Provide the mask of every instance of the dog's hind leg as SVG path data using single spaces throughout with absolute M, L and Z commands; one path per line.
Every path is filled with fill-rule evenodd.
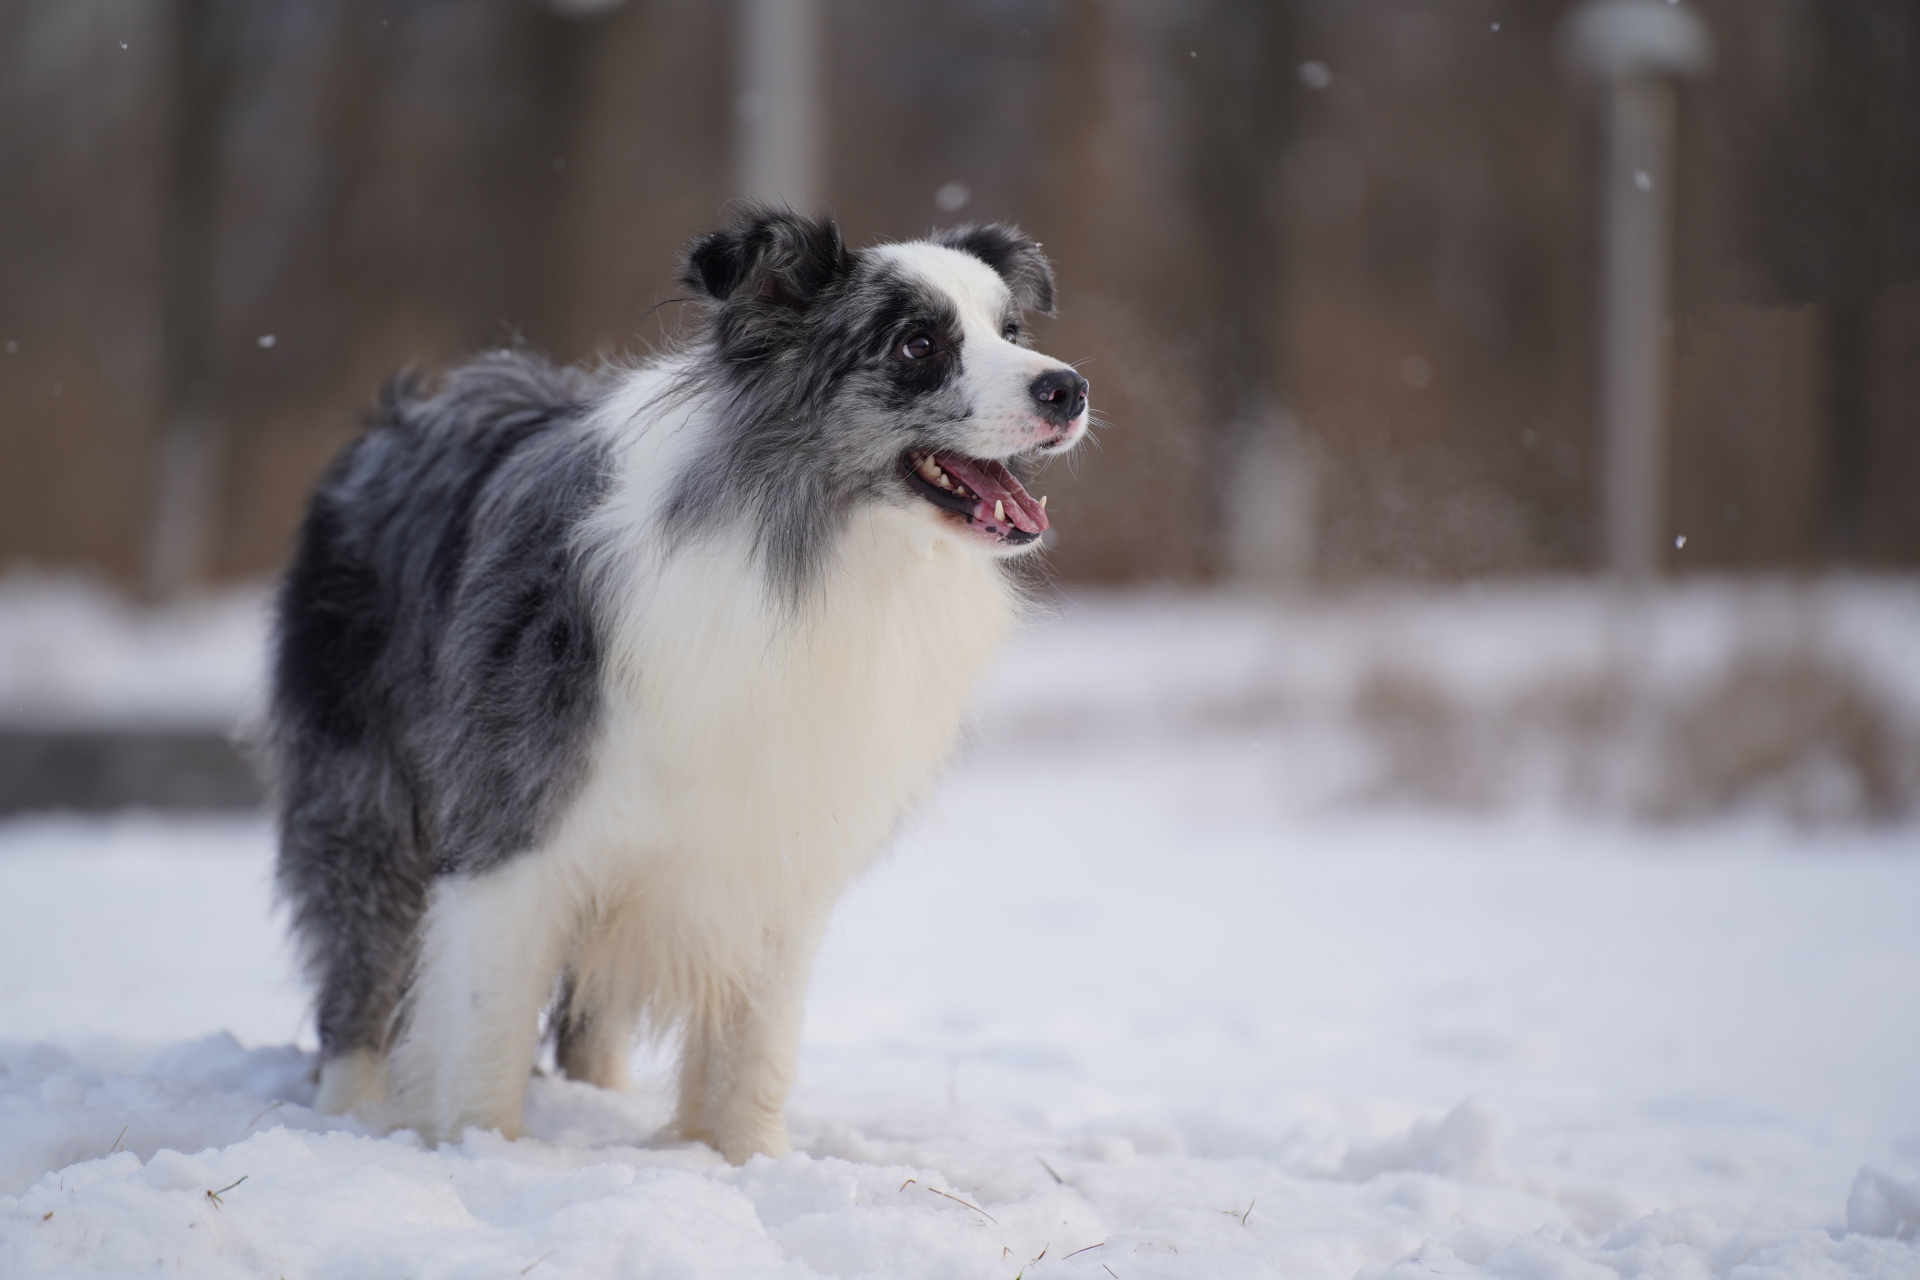
M 450 874 L 434 882 L 399 1039 L 389 1056 L 392 1097 L 382 1117 L 390 1128 L 413 1128 L 430 1142 L 457 1140 L 468 1127 L 495 1128 L 509 1138 L 518 1136 L 529 1074 L 538 1045 L 540 1012 L 549 1000 L 562 962 L 572 907 L 548 881 L 540 854 L 521 855 L 502 867 L 475 875 Z
M 387 1091 L 384 1058 L 395 1010 L 406 983 L 427 894 L 427 877 L 418 869 L 404 797 L 386 772 L 356 753 L 311 753 L 298 757 L 286 775 L 278 878 L 317 989 L 316 1012 L 321 1062 L 315 1108 L 330 1115 L 361 1111 L 384 1100 Z
M 792 1149 L 785 1129 L 784 1106 L 794 1080 L 806 990 L 820 935 L 817 925 L 796 923 L 769 944 L 759 968 L 745 986 L 719 995 L 689 1019 L 683 1051 L 676 1130 L 683 1136 L 707 1142 L 736 1165 L 759 1153 L 781 1158 Z
M 571 977 L 563 986 L 553 1018 L 556 1064 L 568 1078 L 613 1090 L 626 1091 L 632 1088 L 630 1059 L 635 1023 L 632 1013 L 582 990 Z
M 386 1101 L 388 1092 L 385 1061 L 376 1050 L 357 1049 L 322 1060 L 313 1108 L 322 1114 L 341 1115 L 352 1113 L 369 1113 Z

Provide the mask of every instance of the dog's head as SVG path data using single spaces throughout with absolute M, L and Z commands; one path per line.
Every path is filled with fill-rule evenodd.
M 722 381 L 734 426 L 722 446 L 733 489 L 759 504 L 777 539 L 814 543 L 795 522 L 820 516 L 808 503 L 889 502 L 937 523 L 964 542 L 1003 556 L 1033 548 L 1049 524 L 1046 509 L 1021 482 L 1033 463 L 1070 449 L 1087 431 L 1088 382 L 1067 365 L 1030 349 L 1027 312 L 1053 312 L 1053 277 L 1039 245 L 1005 224 L 965 226 L 923 240 L 849 251 L 833 223 L 774 208 L 751 208 L 731 227 L 693 242 L 686 255 L 681 280 L 709 300 L 710 376 Z

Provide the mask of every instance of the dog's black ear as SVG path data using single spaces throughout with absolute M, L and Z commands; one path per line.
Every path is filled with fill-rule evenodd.
M 1054 314 L 1054 279 L 1051 265 L 1041 251 L 1041 245 L 1024 235 L 1018 228 L 1008 224 L 966 224 L 938 234 L 935 242 L 976 256 L 995 270 L 1007 284 L 1017 305 L 1027 310 L 1034 310 L 1050 316 Z
M 832 219 L 817 219 L 782 206 L 748 206 L 730 226 L 692 242 L 685 252 L 680 279 L 687 286 L 721 303 L 735 298 L 754 298 L 803 311 L 820 292 L 850 269 L 852 260 Z

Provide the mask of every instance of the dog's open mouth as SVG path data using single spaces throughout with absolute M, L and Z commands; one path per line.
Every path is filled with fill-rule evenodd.
M 1049 526 L 1044 496 L 1036 501 L 1001 462 L 989 459 L 977 459 L 942 450 L 932 451 L 910 450 L 903 459 L 909 483 L 932 504 L 965 519 L 971 529 L 987 539 L 1013 545 L 1027 544 L 1039 537 Z

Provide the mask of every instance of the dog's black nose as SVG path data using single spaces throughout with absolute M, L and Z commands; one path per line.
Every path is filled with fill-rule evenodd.
M 1078 417 L 1086 407 L 1089 385 L 1086 379 L 1071 369 L 1056 369 L 1043 374 L 1032 383 L 1030 390 L 1040 412 L 1044 417 L 1066 424 Z

